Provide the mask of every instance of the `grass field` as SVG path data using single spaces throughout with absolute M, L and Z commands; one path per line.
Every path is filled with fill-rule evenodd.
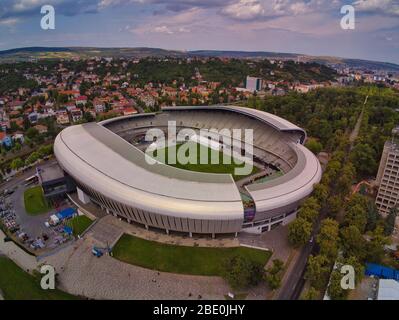
M 43 193 L 42 189 L 40 186 L 36 186 L 28 189 L 24 192 L 24 201 L 25 209 L 27 213 L 33 215 L 37 215 L 42 214 L 48 212 L 51 208 L 45 199 Z
M 221 174 L 231 174 L 236 181 L 259 171 L 259 169 L 254 165 L 251 173 L 247 175 L 235 175 L 235 168 L 242 168 L 246 165 L 242 162 L 237 164 L 237 160 L 232 157 L 227 157 L 223 152 L 209 148 L 198 143 L 192 142 L 188 142 L 183 144 L 158 150 L 154 152 L 154 156 L 158 161 L 163 162 L 171 166 L 190 171 Z M 194 154 L 192 163 L 181 163 L 180 159 L 180 155 L 184 158 L 192 157 L 190 156 Z M 171 163 L 168 156 L 169 152 L 176 154 L 177 163 Z M 208 155 L 206 164 L 200 164 L 200 154 Z M 230 160 L 230 164 L 226 163 L 226 157 Z M 160 158 L 163 153 L 165 154 L 165 159 Z M 191 150 L 196 150 L 196 155 L 194 151 L 188 151 L 192 148 Z
M 233 256 L 239 255 L 243 256 L 247 259 L 264 264 L 270 259 L 271 252 L 242 247 L 228 248 L 211 248 L 195 247 L 175 246 L 146 240 L 124 234 L 114 247 L 113 252 L 113 256 L 122 261 L 135 265 L 150 269 L 167 272 L 183 274 L 215 276 L 223 276 L 223 264 L 226 259 Z
M 68 294 L 59 290 L 44 290 L 40 288 L 39 281 L 32 276 L 21 269 L 12 261 L 9 259 L 4 257 L 0 257 L 0 288 L 6 300 L 71 300 L 78 299 L 78 297 Z
M 74 237 L 82 234 L 93 222 L 93 221 L 86 216 L 82 215 L 83 216 L 78 216 L 73 218 L 67 222 L 67 225 L 71 227 L 73 230 Z

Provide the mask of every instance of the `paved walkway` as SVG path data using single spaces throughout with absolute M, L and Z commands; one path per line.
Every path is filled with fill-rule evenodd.
M 278 259 L 286 263 L 288 260 L 292 251 L 292 249 L 288 241 L 288 226 L 281 226 L 277 228 L 268 232 L 266 232 L 261 235 L 255 235 L 243 233 L 239 233 L 239 243 L 247 245 L 262 248 L 270 250 L 273 253 L 267 265 L 268 266 L 271 264 L 273 259 Z
M 56 268 L 61 289 L 76 295 L 81 295 L 95 299 L 120 299 L 124 300 L 135 299 L 170 299 L 174 300 L 195 299 L 224 299 L 230 289 L 226 281 L 219 277 L 195 276 L 174 274 L 154 271 L 125 263 L 106 255 L 100 258 L 94 257 L 91 252 L 92 246 L 98 243 L 95 234 L 95 227 L 93 232 L 89 232 L 72 246 L 52 256 L 46 258 L 45 262 L 52 265 Z M 267 288 L 263 285 L 249 291 L 248 299 L 265 299 Z
M 98 212 L 101 209 L 97 209 L 96 212 L 90 211 L 96 216 L 102 216 L 89 233 L 95 233 L 95 237 L 98 241 L 99 245 L 110 246 L 116 242 L 123 233 L 129 234 L 146 240 L 155 241 L 167 244 L 185 246 L 214 247 L 235 247 L 239 246 L 239 240 L 232 235 L 224 236 L 217 235 L 215 239 L 213 239 L 208 235 L 202 235 L 194 234 L 191 239 L 188 234 L 171 232 L 168 236 L 165 231 L 154 228 L 147 230 L 141 225 L 135 224 L 130 224 L 122 220 L 111 215 L 104 215 Z
M 26 271 L 31 272 L 38 267 L 38 263 L 35 257 L 28 254 L 20 248 L 12 241 L 8 242 L 4 242 L 5 235 L 0 229 L 0 253 L 3 254 L 12 260 L 20 267 Z

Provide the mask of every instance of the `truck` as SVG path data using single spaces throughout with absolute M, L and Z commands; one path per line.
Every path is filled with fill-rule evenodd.
M 103 252 L 100 248 L 94 247 L 93 246 L 92 253 L 93 255 L 99 258 L 103 256 Z
M 93 246 L 92 250 L 92 254 L 97 257 L 99 258 L 103 256 L 106 253 L 112 256 L 112 252 L 111 248 L 110 248 L 107 243 L 107 248 L 102 248 L 94 246 Z

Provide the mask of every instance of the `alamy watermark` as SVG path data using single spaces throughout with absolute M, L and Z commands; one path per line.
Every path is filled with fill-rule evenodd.
M 55 288 L 55 269 L 53 266 L 49 265 L 42 265 L 40 269 L 40 273 L 43 275 L 40 282 L 40 285 L 43 290 L 54 290 Z
M 345 5 L 341 7 L 341 11 L 340 11 L 344 16 L 341 18 L 340 25 L 343 30 L 354 30 L 355 28 L 355 21 L 356 23 L 355 14 L 355 8 L 351 5 Z
M 158 128 L 149 129 L 146 133 L 144 140 L 151 143 L 145 150 L 145 159 L 148 164 L 153 165 L 161 162 L 173 165 L 178 163 L 182 165 L 193 164 L 224 164 L 226 165 L 235 164 L 234 173 L 237 176 L 245 176 L 251 174 L 253 170 L 253 129 L 200 129 L 198 134 L 194 129 L 184 128 L 178 131 L 175 121 L 168 121 L 167 138 L 164 131 Z M 204 147 L 198 149 L 199 145 Z
M 343 265 L 340 270 L 341 274 L 345 274 L 344 275 L 341 279 L 340 285 L 343 290 L 354 290 L 355 288 L 355 270 L 353 266 L 351 265 Z
M 41 14 L 44 15 L 41 19 L 40 24 L 41 28 L 44 30 L 54 30 L 55 28 L 55 8 L 51 5 L 45 5 L 41 7 Z

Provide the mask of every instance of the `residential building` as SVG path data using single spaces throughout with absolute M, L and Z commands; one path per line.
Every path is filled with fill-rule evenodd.
M 22 133 L 16 133 L 12 136 L 12 140 L 15 142 L 19 142 L 17 143 L 23 144 L 25 140 L 24 139 L 24 134 Z
M 124 108 L 123 114 L 124 116 L 128 116 L 131 115 L 136 114 L 138 113 L 136 109 L 132 107 L 128 107 Z
M 73 109 L 70 112 L 72 120 L 72 122 L 77 122 L 83 119 L 83 114 L 81 110 L 77 108 Z
M 38 119 L 38 114 L 37 112 L 33 112 L 29 114 L 28 117 L 29 120 L 31 124 L 37 123 Z
M 56 120 L 58 124 L 65 125 L 70 123 L 69 117 L 68 114 L 65 110 L 62 110 L 57 112 Z
M 6 132 L 2 131 L 0 133 L 0 144 L 6 146 L 4 147 L 8 147 L 8 148 L 12 147 L 12 141 L 11 137 L 6 134 Z
M 87 96 L 78 96 L 80 97 L 76 98 L 76 103 L 77 107 L 79 105 L 83 105 L 87 104 L 88 99 Z
M 399 126 L 392 130 L 392 138 L 385 143 L 376 180 L 376 183 L 379 187 L 376 201 L 376 205 L 381 215 L 386 216 L 393 207 L 397 206 L 399 199 Z
M 48 129 L 47 126 L 38 124 L 39 125 L 34 126 L 34 128 L 36 128 L 40 134 L 42 134 L 47 133 Z
M 262 89 L 262 84 L 263 80 L 260 78 L 247 76 L 246 81 L 246 89 L 252 91 L 252 92 L 257 91 L 263 90 Z
M 96 113 L 101 113 L 105 111 L 105 103 L 98 99 L 95 99 L 93 103 L 94 105 L 94 109 Z

